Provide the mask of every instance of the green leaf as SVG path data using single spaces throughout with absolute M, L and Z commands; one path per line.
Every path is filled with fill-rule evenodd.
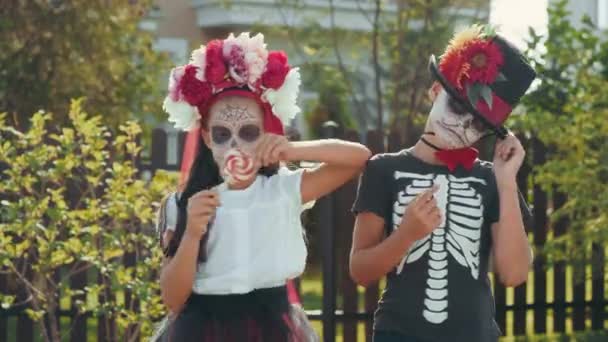
M 469 100 L 475 108 L 481 96 L 481 86 L 478 82 L 473 84 L 468 84 L 466 87 L 467 92 L 467 96 Z
M 496 28 L 492 25 L 486 24 L 488 25 L 484 25 L 481 35 L 485 38 L 492 38 L 496 36 L 497 35 L 496 30 Z
M 507 79 L 505 75 L 501 72 L 499 72 L 496 79 L 496 82 L 503 82 L 507 81 Z
M 493 102 L 492 91 L 490 87 L 486 85 L 483 85 L 481 88 L 481 95 L 486 103 L 487 103 L 489 108 L 492 109 Z

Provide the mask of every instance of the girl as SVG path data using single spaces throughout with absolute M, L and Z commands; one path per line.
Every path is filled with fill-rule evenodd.
M 288 142 L 283 133 L 283 123 L 293 118 L 299 109 L 295 104 L 300 81 L 298 69 L 290 67 L 283 52 L 266 50 L 262 35 L 251 37 L 245 33 L 237 37 L 231 35 L 225 40 L 215 40 L 195 51 L 188 66 L 174 68 L 170 76 L 169 93 L 163 106 L 177 127 L 193 130 L 198 138 L 198 145 L 185 187 L 176 202 L 178 214 L 174 233 L 166 248 L 166 258 L 161 273 L 161 291 L 164 302 L 172 312 L 177 313 L 168 334 L 171 341 L 309 341 L 299 322 L 301 318 L 289 305 L 286 284 L 287 280 L 299 276 L 304 270 L 306 251 L 300 217 L 305 204 L 329 193 L 356 175 L 371 154 L 363 145 L 336 140 Z M 317 169 L 291 171 L 280 165 L 285 162 L 302 160 L 322 162 Z

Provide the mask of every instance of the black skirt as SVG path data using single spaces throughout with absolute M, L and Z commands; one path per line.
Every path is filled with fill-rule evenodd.
M 168 341 L 217 342 L 299 342 L 308 340 L 305 336 L 305 332 L 299 330 L 299 324 L 294 321 L 285 286 L 256 290 L 246 294 L 224 295 L 191 295 L 185 306 L 179 314 L 170 324 L 167 333 Z

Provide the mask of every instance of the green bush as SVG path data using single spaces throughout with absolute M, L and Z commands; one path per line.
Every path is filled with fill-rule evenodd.
M 548 152 L 546 162 L 535 170 L 534 181 L 541 186 L 555 202 L 559 195 L 565 199 L 564 205 L 556 209 L 551 216 L 554 221 L 565 220 L 568 227 L 566 234 L 549 241 L 545 248 L 549 262 L 565 260 L 580 266 L 592 261 L 599 267 L 605 267 L 601 258 L 593 258 L 592 247 L 599 251 L 608 241 L 608 131 L 608 101 L 605 94 L 608 87 L 608 42 L 601 40 L 598 32 L 588 17 L 584 17 L 580 27 L 574 26 L 566 8 L 567 1 L 561 0 L 549 8 L 548 34 L 543 37 L 531 30 L 530 57 L 539 75 L 540 83 L 525 99 L 527 114 L 520 118 L 521 127 L 531 135 L 537 137 Z M 583 277 L 585 267 L 577 267 L 576 271 Z
M 0 293 L 0 303 L 5 310 L 22 301 L 30 318 L 38 323 L 45 341 L 61 341 L 58 309 L 69 309 L 69 301 L 78 314 L 89 313 L 108 328 L 110 340 L 127 340 L 151 333 L 153 320 L 163 315 L 157 278 L 161 255 L 153 228 L 157 201 L 175 180 L 169 173 L 157 173 L 149 183 L 141 179 L 137 166 L 138 156 L 141 148 L 138 144 L 139 126 L 132 122 L 121 125 L 118 135 L 112 136 L 109 129 L 101 124 L 101 116 L 89 116 L 81 110 L 81 101 L 73 101 L 69 114 L 69 124 L 64 127 L 54 127 L 51 114 L 40 112 L 33 115 L 28 132 L 20 132 L 6 125 L 6 115 L 0 115 L 0 218 L 0 271 L 8 275 L 8 283 L 16 290 Z M 69 279 L 82 274 L 89 274 L 88 285 L 82 289 L 71 289 Z

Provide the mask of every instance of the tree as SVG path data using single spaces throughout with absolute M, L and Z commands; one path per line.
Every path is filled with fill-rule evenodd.
M 82 101 L 74 101 L 68 116 L 69 123 L 61 128 L 52 124 L 53 116 L 42 111 L 33 115 L 29 130 L 23 133 L 7 125 L 6 115 L 0 115 L 0 246 L 0 272 L 6 275 L 14 291 L 0 293 L 0 305 L 5 309 L 20 303 L 30 318 L 39 323 L 44 341 L 60 342 L 69 331 L 60 331 L 59 304 L 68 301 L 78 316 L 88 314 L 100 318 L 109 341 L 132 341 L 142 335 L 149 335 L 152 329 L 151 322 L 163 314 L 156 274 L 161 262 L 160 248 L 152 227 L 157 201 L 177 180 L 165 173 L 158 173 L 150 184 L 140 179 L 137 166 L 139 126 L 132 122 L 122 124 L 117 135 L 111 135 L 109 129 L 101 124 L 102 116 L 91 117 L 81 110 Z M 86 287 L 72 288 L 71 280 L 84 276 Z
M 583 18 L 581 28 L 573 27 L 566 7 L 567 1 L 560 1 L 549 9 L 548 34 L 543 38 L 531 29 L 530 49 L 529 56 L 539 76 L 540 85 L 525 98 L 524 104 L 527 114 L 519 119 L 519 126 L 530 135 L 539 139 L 539 146 L 533 150 L 533 154 L 548 151 L 547 160 L 534 170 L 534 180 L 553 198 L 554 208 L 551 219 L 555 222 L 567 222 L 568 228 L 564 235 L 556 237 L 547 244 L 545 250 L 550 261 L 565 260 L 577 264 L 586 263 L 595 256 L 601 256 L 595 260 L 603 267 L 602 247 L 608 240 L 608 149 L 608 98 L 604 95 L 608 85 L 608 43 L 599 38 L 596 29 L 588 17 Z M 583 267 L 575 269 L 584 271 Z
M 307 87 L 323 92 L 323 83 L 319 79 L 330 78 L 345 89 L 344 98 L 349 105 L 349 112 L 360 128 L 374 127 L 378 129 L 398 130 L 411 140 L 417 137 L 426 117 L 430 104 L 426 92 L 432 83 L 427 67 L 430 54 L 441 54 L 454 30 L 456 24 L 468 24 L 477 20 L 483 20 L 489 6 L 488 0 L 443 0 L 353 1 L 369 26 L 370 31 L 351 31 L 339 28 L 336 22 L 336 1 L 330 0 L 327 12 L 330 24 L 329 30 L 318 23 L 318 18 L 305 18 L 303 26 L 289 26 L 289 11 L 306 7 L 307 3 L 297 0 L 275 0 L 280 14 L 285 18 L 285 27 L 275 28 L 264 27 L 259 29 L 287 38 L 291 48 L 304 63 L 305 77 L 311 67 L 321 65 L 334 70 L 318 77 L 311 77 L 304 80 Z M 326 99 L 339 95 L 329 94 Z
M 22 128 L 26 125 L 31 114 L 42 108 L 56 114 L 54 119 L 63 122 L 69 121 L 65 115 L 70 98 L 86 97 L 85 109 L 94 109 L 104 114 L 103 121 L 115 129 L 122 123 L 130 119 L 160 115 L 161 89 L 159 82 L 163 70 L 169 70 L 164 58 L 152 50 L 152 37 L 137 28 L 139 23 L 148 12 L 151 1 L 113 0 L 76 0 L 72 1 L 3 1 L 0 10 L 3 14 L 0 23 L 0 111 L 9 113 L 9 119 Z

